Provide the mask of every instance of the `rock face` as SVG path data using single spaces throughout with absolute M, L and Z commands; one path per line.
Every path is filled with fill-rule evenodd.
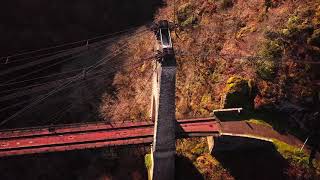
M 245 109 L 253 109 L 254 105 L 254 99 L 257 93 L 256 90 L 255 84 L 252 80 L 248 80 L 241 77 L 236 76 L 234 77 L 230 77 L 227 82 L 227 85 L 226 85 L 224 97 L 222 99 L 222 107 L 225 108 L 234 108 L 241 107 Z

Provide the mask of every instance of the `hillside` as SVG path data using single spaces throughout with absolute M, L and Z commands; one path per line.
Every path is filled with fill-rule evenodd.
M 168 0 L 165 7 L 159 9 L 156 16 L 156 20 L 165 19 L 171 20 L 177 24 L 176 29 L 172 30 L 172 36 L 178 63 L 176 105 L 176 118 L 197 117 L 206 117 L 211 115 L 212 110 L 225 107 L 244 107 L 251 118 L 257 114 L 266 122 L 289 133 L 297 133 L 298 137 L 304 140 L 307 134 L 319 128 L 314 124 L 320 124 L 312 118 L 312 114 L 319 109 L 319 90 L 314 86 L 313 81 L 319 79 L 319 59 L 320 3 L 316 1 L 302 1 L 236 0 Z M 113 82 L 117 93 L 113 96 L 105 95 L 104 102 L 101 106 L 101 111 L 107 121 L 111 119 L 115 121 L 125 118 L 135 121 L 149 118 L 150 83 L 147 78 L 151 75 L 151 63 L 147 61 L 141 67 L 119 72 Z M 178 146 L 180 154 L 189 158 L 206 179 L 218 178 L 227 179 L 232 176 L 216 162 L 216 158 L 209 155 L 203 150 L 198 154 L 193 152 L 203 148 L 204 139 L 200 140 L 183 141 Z M 134 37 L 130 40 L 133 45 L 127 50 L 128 56 L 128 62 L 138 62 L 152 54 L 154 41 L 146 35 L 141 38 Z M 285 167 L 282 173 L 287 178 L 301 177 L 303 179 L 311 179 L 318 176 L 308 175 L 309 171 L 304 165 L 289 160 L 290 166 Z M 298 117 L 294 113 L 304 108 L 306 114 Z M 295 158 L 296 154 L 292 153 L 285 158 Z M 212 166 L 216 168 L 216 173 L 212 170 Z M 283 116 L 277 117 L 278 112 Z M 128 72 L 131 76 L 125 76 Z M 266 113 L 271 112 L 272 116 Z
M 214 109 L 236 107 L 244 107 L 244 113 L 235 117 L 222 114 L 220 120 L 242 120 L 267 126 L 285 134 L 291 134 L 303 142 L 308 137 L 319 132 L 319 88 L 312 83 L 316 80 L 320 80 L 320 0 L 165 0 L 163 5 L 161 1 L 107 1 L 49 2 L 33 0 L 30 4 L 17 0 L 17 4 L 8 1 L 0 13 L 0 20 L 4 20 L 0 27 L 0 33 L 4 35 L 0 42 L 1 49 L 0 53 L 6 55 L 28 47 L 34 49 L 44 46 L 83 39 L 99 34 L 107 34 L 139 25 L 132 34 L 128 33 L 113 37 L 103 48 L 51 69 L 42 71 L 26 78 L 32 78 L 56 72 L 64 72 L 89 66 L 110 55 L 115 57 L 97 69 L 99 76 L 84 76 L 80 83 L 68 89 L 55 94 L 31 109 L 25 112 L 2 128 L 24 127 L 40 125 L 89 122 L 87 121 L 145 121 L 150 119 L 152 63 L 155 59 L 155 47 L 156 41 L 152 32 L 147 29 L 149 21 L 168 20 L 177 25 L 171 32 L 177 61 L 176 106 L 176 119 L 195 117 L 210 117 Z M 253 149 L 241 148 L 234 151 L 227 151 L 208 153 L 206 138 L 177 140 L 177 179 L 304 179 L 320 179 L 320 162 L 298 148 L 279 141 Z M 146 179 L 146 171 L 144 155 L 149 151 L 149 147 L 127 148 L 114 148 L 108 149 L 90 150 L 39 155 L 35 156 L 12 157 L 0 159 L 0 168 L 4 172 L 0 176 L 4 179 L 129 179 Z M 5 108 L 10 105 L 39 97 L 42 93 L 31 93 L 13 100 L 4 100 L 0 107 Z M 2 76 L 0 80 L 12 80 L 16 76 L 39 68 L 41 66 Z M 20 105 L 1 114 L 0 118 L 6 118 L 24 106 Z M 234 139 L 229 141 L 217 140 L 217 144 L 227 145 L 240 140 Z M 314 140 L 307 146 L 319 151 L 319 147 L 315 145 L 318 139 Z M 0 66 L 0 73 L 12 66 Z M 18 12 L 27 12 L 23 15 L 14 16 Z M 7 91 L 6 87 L 1 87 L 1 92 Z M 47 5 L 42 9 L 42 3 Z
M 225 106 L 224 97 L 228 90 L 227 83 L 229 78 L 236 80 L 240 78 L 249 82 L 255 108 L 278 108 L 290 104 L 300 107 L 315 109 L 318 93 L 311 81 L 319 79 L 318 65 L 305 63 L 312 61 L 318 62 L 319 52 L 318 42 L 319 14 L 318 3 L 314 1 L 299 1 L 294 3 L 290 1 L 266 1 L 261 0 L 239 1 L 226 0 L 216 1 L 176 1 L 174 6 L 173 1 L 168 0 L 166 7 L 160 9 L 155 19 L 168 19 L 173 21 L 174 16 L 177 27 L 172 33 L 178 63 L 177 86 L 177 118 L 194 116 L 195 117 L 208 116 L 212 110 Z M 148 92 L 138 88 L 144 87 L 143 81 L 135 77 L 139 76 L 145 79 L 146 75 L 145 71 L 150 71 L 149 63 L 145 63 L 139 72 L 136 68 L 130 78 L 120 72 L 114 82 L 119 98 L 115 97 L 117 104 L 112 109 L 123 108 L 126 102 L 135 101 L 138 105 L 127 112 L 127 118 L 133 109 L 139 111 L 143 110 L 142 117 L 148 118 L 148 109 L 142 108 L 148 106 L 145 102 L 140 102 L 137 96 L 144 95 Z M 127 49 L 128 61 L 136 62 L 151 55 L 155 42 L 144 35 L 140 38 L 132 38 L 132 47 Z M 132 96 L 123 96 L 122 93 L 132 94 Z

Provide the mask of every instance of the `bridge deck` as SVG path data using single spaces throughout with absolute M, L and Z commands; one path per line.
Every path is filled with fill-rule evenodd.
M 273 129 L 271 126 L 255 124 L 256 123 L 251 123 L 244 121 L 233 121 L 229 122 L 222 122 L 221 131 L 221 136 L 225 136 L 242 137 L 257 139 L 265 141 L 271 141 L 271 142 L 276 139 L 286 143 L 300 148 L 303 143 L 300 140 L 289 134 L 284 133 L 282 134 Z
M 74 150 L 92 148 L 123 145 L 146 144 L 152 143 L 153 139 L 154 124 L 151 122 L 134 122 L 108 123 L 100 122 L 98 123 L 72 124 L 72 125 L 59 126 L 37 127 L 31 128 L 0 131 L 0 157 L 5 156 L 39 153 L 50 152 Z M 177 137 L 193 136 L 218 135 L 220 132 L 220 127 L 214 118 L 204 118 L 200 119 L 196 119 L 178 120 Z

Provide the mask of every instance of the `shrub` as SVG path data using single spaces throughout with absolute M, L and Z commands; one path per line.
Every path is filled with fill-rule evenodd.
M 196 145 L 191 151 L 191 153 L 197 156 L 199 156 L 204 153 L 208 152 L 207 145 L 204 143 L 200 143 Z
M 249 93 L 248 88 L 242 88 L 246 86 L 248 82 L 244 79 L 240 77 L 236 76 L 232 77 L 230 77 L 227 81 L 227 87 L 226 87 L 229 92 L 234 92 L 241 91 L 243 93 L 247 93 L 248 91 Z
M 212 110 L 210 109 L 212 109 L 214 105 L 212 101 L 212 97 L 210 93 L 205 93 L 202 97 L 200 102 L 200 106 L 206 109 Z
M 277 39 L 278 35 L 279 34 L 271 31 L 267 31 L 269 32 L 266 32 L 266 36 L 268 39 L 263 45 L 259 52 L 258 51 L 259 60 L 256 61 L 256 72 L 259 77 L 265 80 L 270 80 L 274 79 L 277 71 L 277 67 L 276 62 L 278 60 L 282 57 L 282 53 L 284 48 L 282 42 L 278 40 L 269 40 L 272 39 Z
M 256 70 L 256 72 L 260 78 L 266 80 L 270 80 L 274 79 L 276 74 L 277 68 L 275 62 L 271 60 L 258 60 Z
M 264 44 L 262 48 L 259 52 L 259 56 L 265 59 L 269 60 L 273 60 L 281 58 L 282 56 L 283 49 L 282 44 L 280 41 L 276 40 L 267 40 Z
M 303 37 L 308 36 L 310 36 L 313 32 L 313 26 L 307 23 L 302 21 L 300 17 L 296 16 L 291 16 L 288 20 L 285 28 L 283 30 L 282 28 L 281 35 L 282 35 L 286 38 L 292 39 L 292 40 L 296 41 L 299 39 L 306 39 Z
M 294 163 L 297 164 L 307 167 L 309 162 L 309 157 L 305 152 L 301 151 L 297 148 L 288 144 L 285 143 L 281 141 L 275 140 L 273 140 L 273 142 L 277 150 L 284 158 L 289 160 Z
M 221 8 L 224 9 L 231 8 L 232 7 L 234 3 L 233 0 L 222 0 L 221 4 Z
M 268 12 L 269 8 L 271 8 L 273 5 L 272 0 L 265 0 L 264 5 L 265 7 L 265 11 Z
M 308 40 L 308 44 L 314 46 L 320 47 L 320 29 L 318 29 L 314 31 L 312 35 Z
M 198 19 L 194 13 L 195 8 L 190 4 L 192 3 L 187 3 L 181 6 L 180 6 L 177 12 L 177 19 L 179 24 L 184 27 L 187 26 L 189 26 L 197 23 Z
M 262 22 L 267 19 L 268 19 L 268 16 L 267 12 L 263 11 L 260 13 L 259 12 L 258 18 L 257 16 L 258 22 Z
M 151 154 L 146 154 L 145 157 L 145 165 L 147 169 L 150 169 L 152 165 L 152 159 Z
M 187 19 L 181 23 L 181 26 L 186 27 L 186 26 L 190 26 L 196 24 L 196 23 L 198 19 L 193 15 L 189 17 L 187 18 L 189 19 Z
M 240 39 L 244 37 L 248 34 L 256 31 L 257 29 L 254 27 L 246 26 L 242 28 L 237 32 L 236 37 L 238 39 Z
M 252 81 L 243 78 L 241 77 L 235 76 L 228 79 L 225 91 L 224 106 L 223 104 L 224 108 L 231 108 L 242 107 L 248 109 L 252 109 L 254 104 L 254 98 L 256 95 L 255 91 L 252 89 L 255 89 L 254 84 Z
M 301 21 L 299 17 L 297 16 L 292 16 L 288 19 L 287 26 L 289 28 L 293 28 L 297 26 L 298 24 L 299 26 L 300 21 Z

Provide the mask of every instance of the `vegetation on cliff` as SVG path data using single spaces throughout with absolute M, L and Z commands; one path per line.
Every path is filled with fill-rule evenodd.
M 252 0 L 248 1 L 206 0 L 180 0 L 176 1 L 168 0 L 166 6 L 160 9 L 155 19 L 167 19 L 175 22 L 179 25 L 172 33 L 173 42 L 175 47 L 178 64 L 176 98 L 177 118 L 206 116 L 210 115 L 211 111 L 221 107 L 221 103 L 227 92 L 225 88 L 228 84 L 228 79 L 235 77 L 240 77 L 254 83 L 254 91 L 257 95 L 252 106 L 256 108 L 268 106 L 272 107 L 285 101 L 299 106 L 312 103 L 310 99 L 318 92 L 312 85 L 312 80 L 318 77 L 317 67 L 300 62 L 307 61 L 318 61 L 319 48 L 316 46 L 319 38 L 319 4 L 315 1 L 301 1 L 293 3 L 289 1 L 276 1 Z M 149 119 L 149 108 L 147 102 L 141 102 L 143 98 L 129 98 L 128 94 L 132 95 L 139 94 L 149 101 L 148 92 L 139 90 L 140 87 L 150 88 L 150 84 L 142 84 L 146 78 L 146 73 L 150 75 L 152 70 L 151 65 L 144 64 L 141 71 L 133 70 L 124 71 L 134 73 L 131 77 L 125 76 L 121 71 L 114 81 L 114 85 L 117 91 L 117 98 L 113 97 L 118 107 L 110 108 L 126 110 L 121 117 Z M 156 43 L 154 39 L 146 38 L 152 36 L 151 34 L 138 38 L 132 37 L 132 45 L 127 50 L 128 60 L 137 62 L 154 52 L 152 44 Z M 130 105 L 130 112 L 124 108 L 126 103 Z M 106 114 L 110 117 L 116 117 L 116 113 Z M 142 77 L 142 81 L 132 77 Z M 123 102 L 120 109 L 119 102 Z M 102 104 L 103 108 L 108 101 Z M 133 100 L 136 103 L 130 104 Z
M 312 80 L 319 77 L 318 67 L 303 62 L 318 61 L 320 53 L 320 4 L 317 0 L 311 1 L 303 0 L 295 2 L 280 0 L 167 0 L 167 5 L 159 10 L 156 16 L 156 20 L 167 19 L 177 23 L 177 28 L 173 30 L 172 36 L 177 58 L 176 109 L 177 118 L 209 116 L 213 109 L 221 108 L 221 102 L 224 102 L 225 107 L 244 107 L 245 109 L 274 108 L 283 102 L 287 102 L 299 106 L 310 106 L 313 102 L 309 100 L 318 92 L 312 85 Z M 111 104 L 107 101 L 101 106 L 108 118 L 120 119 L 116 113 L 109 112 L 110 108 L 115 112 L 121 112 L 121 118 L 127 117 L 132 120 L 149 119 L 149 104 L 138 96 L 142 96 L 149 101 L 149 95 L 147 91 L 143 91 L 138 87 L 145 87 L 150 92 L 150 82 L 147 86 L 142 83 L 151 73 L 151 65 L 147 63 L 141 66 L 141 71 L 133 70 L 134 77 L 122 76 L 120 72 L 114 82 L 118 95 L 109 98 L 113 100 Z M 179 143 L 178 152 L 192 161 L 202 174 L 209 179 L 215 178 L 213 174 L 208 172 L 211 166 L 220 169 L 214 158 L 206 152 L 202 146 L 204 142 L 186 140 Z M 135 44 L 127 50 L 129 56 L 138 61 L 147 54 L 152 54 L 151 44 L 155 44 L 155 41 L 149 38 L 141 39 L 132 38 Z M 230 177 L 227 172 L 222 168 L 218 171 L 219 177 Z M 138 77 L 142 77 L 140 81 Z

